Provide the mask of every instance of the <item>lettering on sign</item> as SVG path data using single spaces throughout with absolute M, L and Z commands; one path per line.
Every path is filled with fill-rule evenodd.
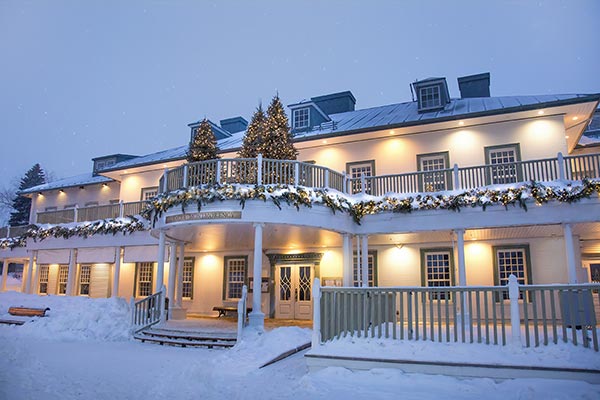
M 203 212 L 189 213 L 171 216 L 166 217 L 166 223 L 170 223 L 187 221 L 202 220 L 232 219 L 241 219 L 241 211 L 212 211 L 208 212 Z

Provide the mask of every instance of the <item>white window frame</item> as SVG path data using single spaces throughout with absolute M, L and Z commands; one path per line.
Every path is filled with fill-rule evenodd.
M 443 191 L 451 189 L 451 183 L 447 171 L 437 172 L 435 171 L 446 170 L 449 168 L 449 152 L 440 152 L 436 153 L 422 154 L 417 155 L 418 163 L 418 170 L 425 173 L 421 176 L 422 191 L 427 192 Z
M 361 182 L 360 178 L 363 176 L 367 177 L 371 177 L 375 175 L 375 160 L 363 160 L 365 161 L 350 162 L 346 164 L 346 170 L 349 178 L 359 179 L 352 181 L 352 193 L 357 193 L 361 191 Z M 366 183 L 365 193 L 371 193 L 371 184 L 370 180 L 367 180 Z
M 90 296 L 91 290 L 91 276 L 92 264 L 82 264 L 80 266 L 78 288 L 78 294 L 81 296 Z
M 224 300 L 236 300 L 241 298 L 242 288 L 246 281 L 247 277 L 247 258 L 245 257 L 231 256 L 233 257 L 227 257 L 225 261 L 226 262 L 225 269 L 226 267 L 225 276 L 225 287 Z
M 184 261 L 182 271 L 182 292 L 182 299 L 191 300 L 193 299 L 193 289 L 194 273 L 195 257 L 184 257 Z
M 489 179 L 491 184 L 506 184 L 517 183 L 520 179 L 520 154 L 520 149 L 518 144 L 508 144 L 504 146 L 493 146 L 485 148 L 486 154 L 486 161 L 488 164 L 490 175 Z M 500 153 L 513 153 L 505 156 Z M 512 159 L 512 161 L 505 161 L 506 158 Z
M 145 201 L 147 201 L 158 195 L 158 186 L 153 186 L 155 187 L 150 187 L 142 188 L 141 191 L 141 196 L 140 200 Z
M 136 297 L 145 297 L 149 296 L 153 294 L 154 274 L 154 262 L 139 262 L 136 266 L 136 294 L 135 292 Z M 144 285 L 144 289 L 142 292 L 142 282 Z
M 310 110 L 309 106 L 304 108 L 301 108 L 293 110 L 293 125 L 294 129 L 299 129 L 308 128 L 310 125 Z
M 451 287 L 454 282 L 454 276 L 453 253 L 452 249 L 448 248 L 439 248 L 437 249 L 423 249 L 422 263 L 423 275 L 423 286 L 434 288 L 442 288 Z M 429 296 L 430 300 L 442 300 L 446 299 L 446 292 L 431 292 Z M 430 258 L 430 256 L 435 258 Z
M 57 286 L 57 294 L 60 295 L 66 295 L 68 282 L 68 278 L 69 266 L 67 265 L 59 265 L 58 273 Z M 64 291 L 62 290 L 64 287 Z
M 376 251 L 372 250 L 368 252 L 368 286 L 372 287 L 376 286 L 376 280 L 377 272 L 376 274 L 377 264 L 377 256 Z M 362 280 L 362 276 L 363 275 L 359 276 L 358 265 L 358 258 L 356 252 L 353 255 L 353 287 L 360 287 Z
M 48 294 L 49 269 L 49 265 L 45 264 L 39 266 L 39 270 L 38 289 L 38 294 Z M 45 285 L 45 290 L 42 290 L 42 285 Z
M 441 94 L 440 85 L 433 85 L 431 86 L 423 87 L 419 88 L 419 109 L 423 110 L 432 109 L 441 107 Z

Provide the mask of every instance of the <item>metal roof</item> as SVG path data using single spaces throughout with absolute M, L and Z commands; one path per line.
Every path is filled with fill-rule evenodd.
M 477 98 L 452 99 L 443 109 L 429 112 L 419 113 L 417 102 L 406 102 L 328 115 L 332 121 L 308 131 L 295 133 L 294 141 L 310 140 L 320 136 L 339 136 L 375 130 L 389 129 L 455 120 L 530 110 L 599 100 L 600 94 L 566 94 L 561 95 L 513 96 Z M 113 165 L 100 171 L 105 172 L 157 163 L 183 159 L 188 145 L 175 148 L 127 160 Z M 245 131 L 241 131 L 233 134 L 229 137 L 218 140 L 218 145 L 222 153 L 240 149 Z
M 88 173 L 58 180 L 48 183 L 32 187 L 18 192 L 21 195 L 57 189 L 98 184 L 113 182 L 113 179 L 112 179 L 99 175 L 94 176 L 92 173 Z

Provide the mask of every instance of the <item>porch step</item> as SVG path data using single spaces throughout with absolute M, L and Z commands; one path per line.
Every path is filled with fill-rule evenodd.
M 236 335 L 232 333 L 206 332 L 196 332 L 155 328 L 142 331 L 134 335 L 134 338 L 143 342 L 147 342 L 185 347 L 203 346 L 210 348 L 216 347 L 221 348 L 226 348 L 233 347 L 236 343 Z

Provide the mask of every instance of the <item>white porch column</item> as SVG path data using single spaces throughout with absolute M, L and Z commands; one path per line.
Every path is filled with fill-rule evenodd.
M 361 237 L 360 235 L 356 235 L 356 272 L 357 284 L 359 287 L 362 286 L 361 281 L 362 283 L 362 268 L 361 247 Z
M 563 227 L 565 244 L 566 252 L 566 257 L 569 283 L 572 284 L 578 283 L 577 274 L 577 269 L 575 258 L 575 251 L 573 243 L 573 238 L 572 229 L 570 224 L 564 224 Z
M 36 255 L 35 267 L 35 271 L 32 282 L 31 283 L 30 289 L 32 294 L 37 294 L 39 290 L 39 285 L 38 287 L 39 279 L 40 267 L 37 263 L 37 251 L 35 251 Z
M 3 258 L 3 267 L 0 285 L 0 292 L 2 292 L 6 291 L 6 287 L 8 270 L 9 259 L 5 258 L 4 260 Z
M 369 278 L 368 271 L 369 273 L 368 264 L 368 235 L 362 235 L 361 247 L 362 271 L 362 287 L 369 287 Z
M 182 296 L 183 274 L 183 269 L 185 253 L 185 242 L 181 242 L 179 249 L 179 255 L 177 265 L 177 281 L 176 298 L 176 302 L 178 307 L 182 307 Z
M 158 292 L 163 288 L 164 274 L 165 248 L 166 234 L 164 230 L 160 230 L 159 235 L 159 240 L 157 262 L 157 276 L 154 293 Z
M 115 260 L 113 276 L 113 286 L 112 290 L 111 297 L 118 297 L 119 283 L 120 272 L 122 247 L 117 247 L 115 253 Z
M 67 282 L 66 295 L 71 296 L 73 295 L 73 290 L 75 285 L 76 265 L 76 249 L 70 249 L 70 256 L 68 270 L 68 278 Z
M 343 256 L 343 286 L 347 287 L 352 286 L 352 266 L 353 262 L 351 237 L 350 234 L 343 234 L 343 250 L 342 248 Z
M 176 266 L 177 260 L 177 245 L 174 241 L 170 246 L 169 270 L 168 281 L 167 296 L 169 299 L 169 307 L 170 309 L 174 308 L 175 304 L 175 284 L 177 265 Z
M 262 247 L 263 225 L 262 223 L 255 223 L 254 226 L 255 230 L 254 245 L 254 258 L 253 273 L 254 279 L 253 284 L 253 288 L 252 311 L 249 316 L 250 325 L 260 330 L 264 330 L 264 318 L 265 316 L 261 309 L 261 298 L 262 258 Z
M 28 265 L 28 269 L 26 279 L 25 286 L 25 290 L 24 290 L 26 293 L 33 294 L 33 288 L 35 284 L 33 278 L 33 274 L 35 259 L 37 255 L 37 251 L 33 251 L 30 256 Z
M 458 267 L 458 276 L 459 286 L 466 286 L 466 277 L 465 258 L 464 243 L 464 239 L 465 229 L 457 229 L 455 231 L 457 238 L 457 245 Z

